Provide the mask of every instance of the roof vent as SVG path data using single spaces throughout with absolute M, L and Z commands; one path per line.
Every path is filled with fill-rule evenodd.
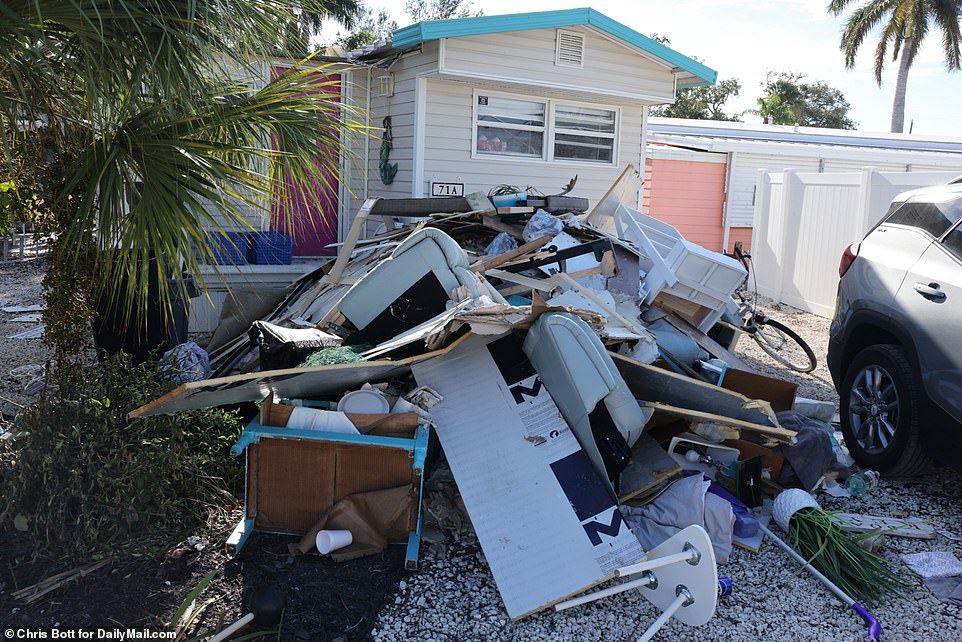
M 561 66 L 584 68 L 584 50 L 585 38 L 584 34 L 577 32 L 558 30 L 557 35 L 556 58 L 556 65 Z
M 390 97 L 394 95 L 394 74 L 389 74 L 377 77 L 377 83 L 376 96 L 381 97 Z

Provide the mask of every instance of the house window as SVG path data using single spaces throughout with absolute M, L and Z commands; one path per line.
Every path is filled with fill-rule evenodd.
M 509 99 L 491 96 L 479 96 L 477 123 L 477 139 L 476 152 L 484 154 L 494 154 L 541 158 L 544 152 L 546 103 L 524 100 Z
M 595 163 L 611 165 L 615 163 L 618 128 L 618 112 L 614 109 L 565 103 L 547 99 L 512 98 L 487 94 L 476 94 L 475 156 L 510 156 L 532 160 Z
M 554 108 L 554 159 L 593 161 L 611 164 L 613 160 L 616 124 L 616 111 L 610 110 L 557 104 Z

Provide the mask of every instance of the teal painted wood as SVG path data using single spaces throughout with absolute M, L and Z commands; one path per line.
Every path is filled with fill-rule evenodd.
M 231 448 L 231 456 L 238 456 L 245 452 L 248 446 L 258 443 L 262 438 L 277 438 L 300 439 L 381 446 L 408 450 L 412 455 L 412 467 L 419 481 L 417 528 L 409 534 L 406 547 L 405 568 L 409 570 L 416 570 L 418 562 L 422 524 L 422 503 L 424 483 L 424 470 L 428 447 L 430 442 L 430 428 L 426 425 L 419 425 L 413 438 L 398 438 L 359 434 L 333 433 L 310 430 L 265 426 L 255 417 L 245 428 L 238 440 Z M 254 529 L 254 519 L 247 519 L 247 499 L 245 482 L 244 517 L 241 521 L 246 527 L 241 538 L 234 548 L 234 554 L 239 553 Z M 314 404 L 304 400 L 304 405 L 310 406 Z M 245 463 L 245 479 L 248 474 Z
M 590 8 L 573 9 L 491 16 L 483 16 L 434 21 L 423 21 L 394 31 L 392 37 L 393 48 L 400 49 L 437 39 L 527 30 L 588 25 L 653 55 L 699 78 L 700 82 L 679 83 L 679 86 L 692 86 L 716 83 L 717 72 L 703 64 L 652 39 Z

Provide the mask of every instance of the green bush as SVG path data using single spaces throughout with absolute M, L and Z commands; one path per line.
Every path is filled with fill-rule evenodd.
M 128 420 L 128 412 L 167 392 L 172 387 L 167 375 L 155 365 L 133 366 L 126 355 L 117 355 L 93 367 L 61 366 L 46 394 L 18 416 L 16 439 L 0 441 L 0 502 L 6 509 L 0 521 L 15 521 L 18 528 L 25 527 L 39 542 L 63 553 L 85 554 L 122 549 L 154 551 L 205 527 L 210 507 L 232 502 L 230 491 L 242 466 L 228 456 L 229 449 L 242 428 L 236 415 L 215 409 Z

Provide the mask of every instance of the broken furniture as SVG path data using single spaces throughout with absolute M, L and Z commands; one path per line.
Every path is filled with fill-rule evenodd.
M 555 610 L 560 611 L 616 594 L 635 588 L 662 612 L 639 639 L 639 642 L 648 642 L 672 616 L 687 625 L 699 626 L 709 621 L 715 612 L 719 585 L 715 560 L 710 538 L 702 526 L 692 525 L 680 531 L 649 552 L 645 561 L 616 570 L 616 576 L 621 577 L 642 574 L 641 578 L 629 581 L 556 604 Z
M 405 567 L 416 569 L 420 542 L 421 517 L 420 498 L 422 493 L 424 465 L 429 438 L 429 427 L 420 424 L 408 437 L 340 433 L 263 425 L 259 416 L 249 423 L 231 450 L 232 455 L 246 454 L 246 474 L 244 515 L 227 542 L 228 549 L 238 553 L 253 530 L 301 535 L 309 531 L 323 514 L 342 499 L 360 493 L 409 485 L 415 501 L 410 515 Z
M 344 342 L 349 345 L 369 344 L 376 345 L 424 322 L 445 311 L 447 302 L 453 299 L 455 290 L 464 287 L 472 297 L 478 294 L 478 278 L 468 270 L 469 262 L 464 250 L 443 231 L 432 228 L 424 228 L 413 233 L 396 248 L 388 259 L 381 262 L 350 288 L 337 305 L 337 309 L 357 330 Z
M 687 240 L 672 226 L 631 208 L 621 206 L 615 210 L 615 224 L 619 237 L 633 243 L 642 255 L 641 267 L 645 274 L 642 280 L 640 295 L 643 304 L 652 305 L 660 295 L 665 306 L 678 312 L 702 332 L 709 331 L 727 309 L 733 312 L 737 309 L 731 296 L 748 273 L 739 262 L 720 253 L 711 251 Z
M 642 409 L 631 393 L 598 337 L 585 322 L 571 313 L 542 314 L 529 331 L 523 343 L 524 351 L 600 476 L 606 479 L 615 479 L 631 462 L 631 450 L 652 413 Z

